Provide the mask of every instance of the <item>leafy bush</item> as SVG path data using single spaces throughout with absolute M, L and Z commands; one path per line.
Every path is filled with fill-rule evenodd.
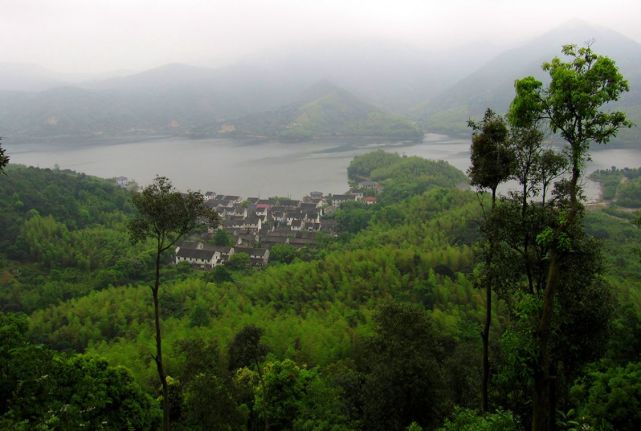
M 438 429 L 440 431 L 520 431 L 521 427 L 518 421 L 510 411 L 498 410 L 494 413 L 483 415 L 474 410 L 457 408 L 451 418 L 446 420 L 443 426 Z

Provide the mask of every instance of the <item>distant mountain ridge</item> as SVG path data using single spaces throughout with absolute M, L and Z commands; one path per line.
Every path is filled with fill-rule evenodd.
M 23 91 L 27 92 L 36 91 L 42 91 L 57 86 L 63 85 L 64 81 L 56 74 L 42 67 L 32 64 L 0 63 L 0 91 Z
M 450 87 L 415 110 L 414 115 L 429 131 L 436 131 L 451 134 L 469 134 L 466 124 L 469 118 L 480 118 L 487 107 L 501 113 L 506 112 L 514 95 L 514 80 L 530 75 L 545 81 L 548 77 L 541 67 L 542 63 L 550 60 L 555 56 L 561 57 L 561 46 L 572 42 L 580 46 L 590 42 L 594 51 L 615 60 L 625 78 L 629 81 L 631 89 L 616 106 L 625 110 L 636 123 L 641 124 L 641 52 L 641 44 L 606 28 L 593 26 L 578 20 L 573 20 L 544 34 L 537 38 L 503 53 L 489 61 L 482 67 Z M 631 142 L 639 137 L 639 129 L 622 131 L 619 141 Z
M 338 137 L 371 135 L 384 138 L 415 136 L 418 125 L 427 132 L 469 135 L 466 125 L 469 118 L 479 118 L 488 106 L 500 113 L 506 111 L 513 96 L 513 82 L 529 74 L 545 79 L 540 64 L 558 55 L 563 44 L 594 40 L 594 50 L 615 59 L 633 89 L 616 106 L 622 107 L 636 124 L 641 124 L 641 45 L 613 31 L 578 21 L 572 21 L 517 47 L 492 57 L 493 48 L 458 49 L 439 55 L 427 53 L 400 44 L 367 42 L 305 49 L 250 59 L 217 69 L 174 63 L 130 75 L 71 86 L 63 80 L 37 67 L 23 66 L 0 67 L 0 101 L 0 134 L 9 142 L 63 142 L 81 145 L 93 141 L 158 136 L 260 136 L 279 139 L 305 140 L 311 136 Z M 622 132 L 617 142 L 631 145 L 641 138 L 640 130 L 635 128 Z M 336 88 L 331 89 L 315 84 L 324 80 Z M 319 91 L 315 98 L 309 91 Z

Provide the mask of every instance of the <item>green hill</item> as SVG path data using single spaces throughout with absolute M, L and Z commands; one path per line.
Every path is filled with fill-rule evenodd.
M 307 90 L 297 102 L 274 110 L 250 115 L 222 123 L 219 127 L 218 133 L 224 136 L 240 136 L 263 137 L 286 140 L 299 141 L 315 138 L 343 138 L 347 137 L 392 139 L 399 140 L 420 140 L 423 135 L 421 129 L 407 119 L 383 111 L 361 100 L 345 90 L 326 82 L 320 82 Z

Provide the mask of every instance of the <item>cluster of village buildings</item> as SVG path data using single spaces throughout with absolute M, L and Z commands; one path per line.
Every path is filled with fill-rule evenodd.
M 199 238 L 180 243 L 175 249 L 175 263 L 185 262 L 203 269 L 211 269 L 229 261 L 234 254 L 243 253 L 248 255 L 252 266 L 260 267 L 268 264 L 272 246 L 286 244 L 298 249 L 304 247 L 315 247 L 319 232 L 332 236 L 336 234 L 336 221 L 329 216 L 344 202 L 359 201 L 369 204 L 376 204 L 376 199 L 370 191 L 380 191 L 378 183 L 365 181 L 356 188 L 342 195 L 326 195 L 321 192 L 312 192 L 301 200 L 282 198 L 259 199 L 255 197 L 243 198 L 239 196 L 221 195 L 211 192 L 205 193 L 205 204 L 217 212 L 221 219 L 219 229 L 223 229 L 232 239 L 232 244 L 225 246 L 212 245 L 216 230 L 211 230 Z
M 361 181 L 356 187 L 341 195 L 312 192 L 301 200 L 276 197 L 265 199 L 217 194 L 210 191 L 204 194 L 205 204 L 219 215 L 221 222 L 217 229 L 211 229 L 197 237 L 191 237 L 177 245 L 175 249 L 175 264 L 185 262 L 202 269 L 210 269 L 228 262 L 234 254 L 243 253 L 249 256 L 250 264 L 255 267 L 265 266 L 269 263 L 270 251 L 274 245 L 288 245 L 294 248 L 313 247 L 317 244 L 317 237 L 320 232 L 333 237 L 337 232 L 336 222 L 331 216 L 338 207 L 347 202 L 359 201 L 369 205 L 377 203 L 376 195 L 383 189 L 379 183 L 371 181 Z M 214 244 L 217 230 L 223 230 L 231 240 L 231 244 L 223 246 Z M 126 177 L 118 177 L 113 180 L 121 187 L 125 188 L 138 185 Z

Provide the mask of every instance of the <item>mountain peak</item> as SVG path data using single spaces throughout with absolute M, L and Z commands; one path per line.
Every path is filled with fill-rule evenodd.
M 350 98 L 355 99 L 355 96 L 346 90 L 338 86 L 329 80 L 327 79 L 323 79 L 313 84 L 309 87 L 301 94 L 300 101 L 304 102 L 313 100 L 332 94 L 340 96 L 344 98 Z
M 596 28 L 596 26 L 589 22 L 579 18 L 573 18 L 567 21 L 566 21 L 558 26 L 556 27 L 558 28 L 571 29 L 592 28 Z
M 609 28 L 594 24 L 578 18 L 574 18 L 561 24 L 547 32 L 538 38 L 534 39 L 530 44 L 535 44 L 539 46 L 544 46 L 554 42 L 558 44 L 564 44 L 571 43 L 579 45 L 590 44 L 594 43 L 595 47 L 598 52 L 605 50 L 604 53 L 611 55 L 616 55 L 619 48 L 630 49 L 635 45 L 640 46 L 637 42 L 628 37 Z

